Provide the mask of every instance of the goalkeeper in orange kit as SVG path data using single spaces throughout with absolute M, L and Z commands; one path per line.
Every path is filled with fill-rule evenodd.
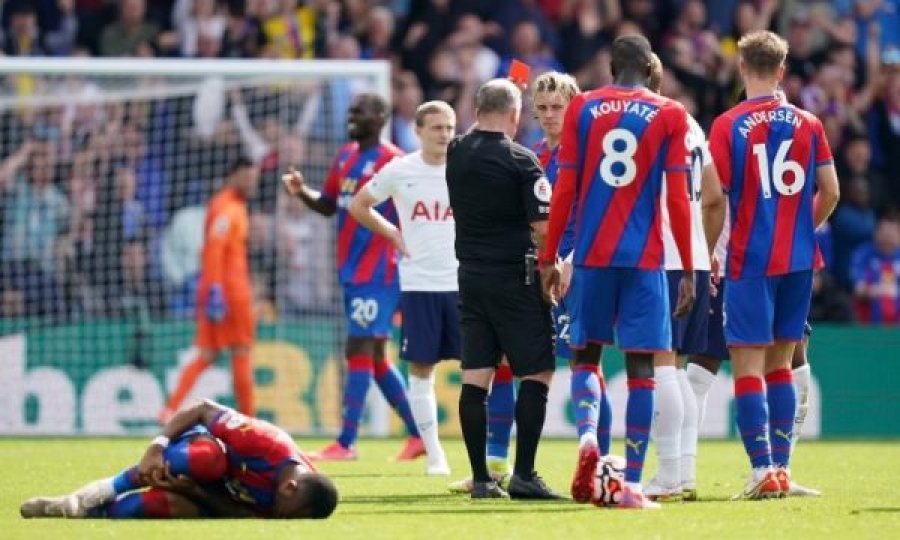
M 253 374 L 250 355 L 255 326 L 252 308 L 252 291 L 247 252 L 249 222 L 247 200 L 255 192 L 260 172 L 252 161 L 242 158 L 235 161 L 229 169 L 227 185 L 212 197 L 208 205 L 204 227 L 204 242 L 197 293 L 197 325 L 195 344 L 200 353 L 186 367 L 159 418 L 163 423 L 178 409 L 200 376 L 216 359 L 222 350 L 230 349 L 236 409 L 249 416 L 255 415 L 253 399 Z

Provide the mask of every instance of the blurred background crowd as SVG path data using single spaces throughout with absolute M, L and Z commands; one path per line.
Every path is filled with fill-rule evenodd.
M 1 45 L 6 56 L 322 59 L 383 59 L 391 62 L 393 111 L 390 134 L 394 143 L 408 151 L 418 148 L 412 113 L 424 99 L 443 99 L 455 105 L 460 131 L 472 124 L 475 89 L 487 79 L 505 74 L 511 58 L 522 59 L 537 73 L 554 69 L 574 74 L 583 90 L 610 83 L 608 46 L 617 35 L 640 32 L 648 37 L 667 66 L 662 92 L 682 102 L 703 126 L 742 97 L 737 73 L 736 40 L 745 32 L 770 28 L 786 38 L 790 46 L 784 90 L 789 100 L 822 118 L 836 160 L 843 193 L 841 204 L 818 238 L 828 267 L 817 276 L 811 318 L 822 321 L 900 325 L 900 0 L 186 0 L 0 0 Z M 0 239 L 4 263 L 0 272 L 0 318 L 47 317 L 59 319 L 114 316 L 133 311 L 148 317 L 191 316 L 204 201 L 219 185 L 228 161 L 241 153 L 259 162 L 265 178 L 251 205 L 251 250 L 259 316 L 266 319 L 332 311 L 336 308 L 333 265 L 333 224 L 310 214 L 278 190 L 278 171 L 297 164 L 315 184 L 321 183 L 335 149 L 344 137 L 347 105 L 353 93 L 366 88 L 366 80 L 351 77 L 286 84 L 238 84 L 211 78 L 161 95 L 146 83 L 117 94 L 113 82 L 20 76 L 4 78 L 0 111 Z M 542 134 L 527 113 L 518 136 L 525 145 L 537 142 Z M 23 108 L 19 99 L 50 94 L 58 96 Z

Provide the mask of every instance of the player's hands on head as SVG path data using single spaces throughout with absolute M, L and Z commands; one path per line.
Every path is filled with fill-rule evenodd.
M 684 316 L 688 314 L 692 306 L 695 299 L 695 276 L 693 271 L 689 272 L 685 272 L 679 284 L 677 303 L 673 314 L 676 318 Z
M 292 166 L 288 170 L 288 172 L 283 174 L 281 178 L 286 189 L 290 194 L 295 196 L 298 195 L 305 185 L 305 181 L 303 175 Z
M 179 494 L 188 495 L 196 491 L 198 484 L 192 479 L 185 475 L 179 475 L 175 476 L 171 472 L 169 464 L 166 462 L 163 468 L 155 469 L 151 474 L 149 478 L 149 482 L 151 486 L 159 488 Z
M 543 294 L 546 302 L 552 305 L 557 305 L 558 298 L 561 298 L 560 290 L 561 280 L 561 273 L 557 263 L 543 265 L 540 270 L 540 274 Z
M 138 466 L 139 476 L 144 480 L 149 482 L 154 471 L 163 470 L 165 466 L 164 455 L 163 456 L 164 448 L 156 444 L 151 444 L 147 449 Z

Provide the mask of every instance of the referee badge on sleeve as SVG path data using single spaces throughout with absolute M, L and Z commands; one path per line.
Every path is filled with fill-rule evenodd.
M 534 184 L 534 194 L 537 200 L 541 202 L 548 203 L 551 199 L 552 189 L 548 180 L 545 176 L 541 176 Z

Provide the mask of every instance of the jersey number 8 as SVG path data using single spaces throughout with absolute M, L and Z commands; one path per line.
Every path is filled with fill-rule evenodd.
M 777 192 L 784 196 L 792 196 L 801 192 L 806 180 L 805 173 L 801 165 L 796 161 L 785 159 L 793 143 L 793 139 L 788 139 L 781 142 L 778 148 L 770 174 L 767 149 L 765 143 L 753 144 L 752 153 L 756 155 L 763 198 L 768 199 L 772 197 L 771 188 L 773 184 Z M 788 172 L 793 173 L 794 179 L 793 183 L 789 185 L 785 183 L 785 176 Z
M 604 156 L 600 163 L 599 168 L 601 179 L 610 186 L 615 188 L 627 186 L 633 182 L 636 176 L 637 168 L 634 158 L 638 145 L 637 139 L 631 131 L 623 128 L 614 128 L 605 135 L 602 142 L 602 148 Z M 623 169 L 618 174 L 613 171 L 614 164 L 620 164 Z M 617 143 L 621 143 L 625 146 L 620 150 L 616 149 Z

